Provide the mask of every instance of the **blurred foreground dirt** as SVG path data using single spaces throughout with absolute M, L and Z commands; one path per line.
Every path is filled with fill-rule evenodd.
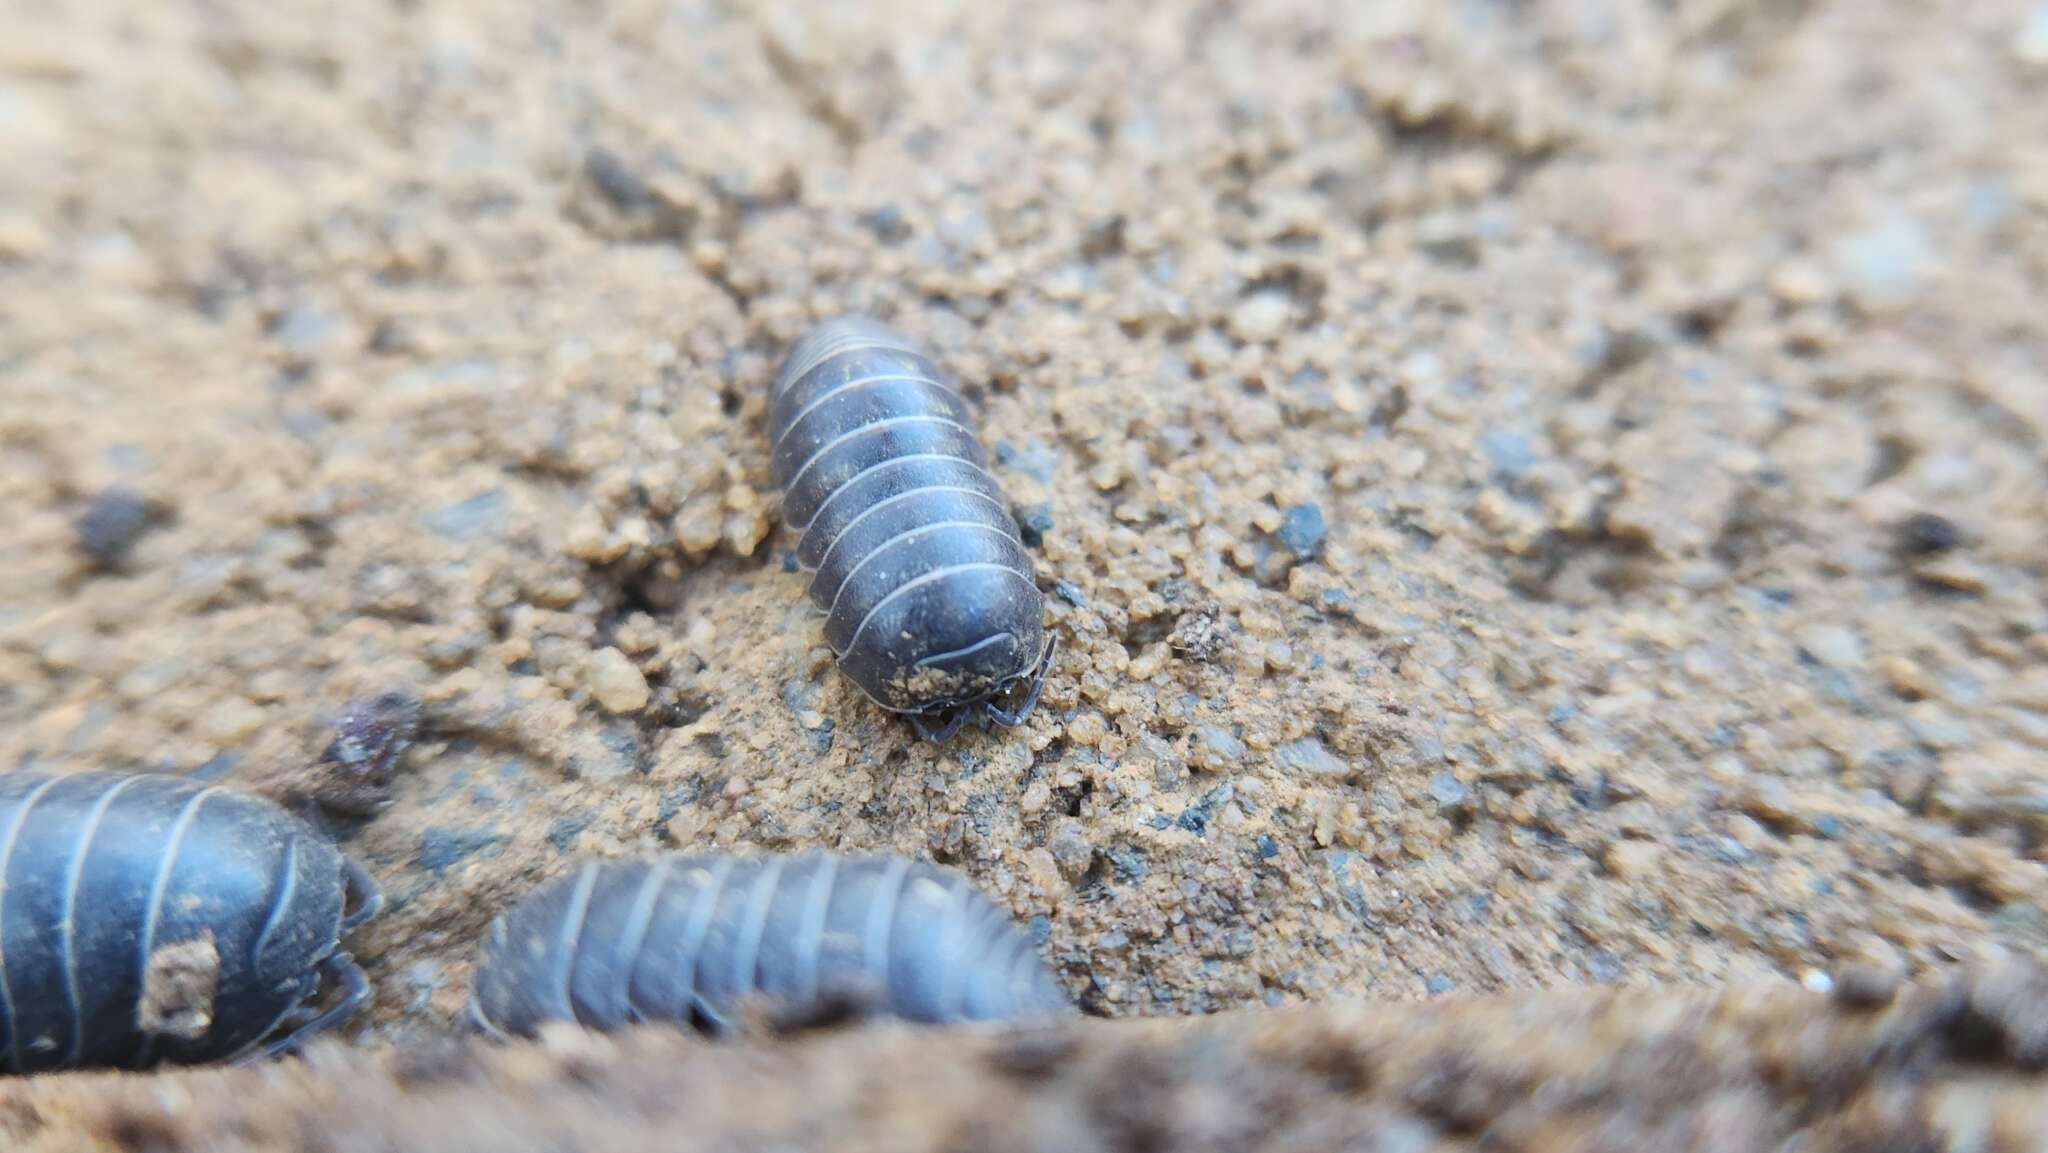
M 530 1048 L 501 1050 L 444 1043 L 374 1057 L 325 1046 L 308 1061 L 258 1070 L 188 1072 L 148 1079 L 71 1076 L 0 1087 L 0 1136 L 15 1153 L 219 1153 L 432 1150 L 436 1153 L 683 1153 L 698 1150 L 1080 1153 L 1279 1151 L 1573 1150 L 1581 1153 L 1930 1150 L 2017 1153 L 2048 1148 L 2048 973 L 2008 968 L 1893 994 L 1869 983 L 1829 998 L 1793 990 L 1729 993 L 1576 993 L 1424 1006 L 1337 1006 L 1165 1022 L 1082 1022 L 1054 1031 L 990 1035 L 921 1033 L 898 1027 L 717 1046 L 658 1031 L 607 1040 L 568 1030 Z

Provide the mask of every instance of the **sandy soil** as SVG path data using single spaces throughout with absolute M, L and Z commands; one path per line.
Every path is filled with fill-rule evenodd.
M 354 943 L 378 987 L 355 1041 L 408 1048 L 447 1031 L 482 927 L 498 906 L 580 855 L 688 848 L 896 850 L 960 866 L 1034 928 L 1077 1001 L 1114 1018 L 1362 996 L 1392 1002 L 1589 985 L 1825 986 L 1847 970 L 1899 977 L 2048 950 L 2048 10 L 2034 0 L 1947 5 L 1771 0 L 1187 4 L 285 4 L 0 0 L 0 736 L 0 765 L 189 772 L 278 793 L 318 776 L 347 702 L 402 691 L 422 700 L 422 734 L 347 839 L 394 899 Z M 857 307 L 891 319 L 969 382 L 1000 477 L 1034 538 L 1063 652 L 1029 728 L 926 747 L 834 674 L 780 528 L 761 427 L 766 384 L 784 347 L 814 318 Z

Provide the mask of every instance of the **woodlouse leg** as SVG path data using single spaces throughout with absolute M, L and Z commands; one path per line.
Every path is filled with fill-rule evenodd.
M 283 1029 L 296 1030 L 309 1024 L 319 1016 L 319 1009 L 309 1006 L 300 1006 L 286 1013 L 278 1022 L 278 1027 Z
M 951 739 L 963 726 L 973 711 L 968 708 L 960 708 L 952 711 L 947 721 L 936 729 L 930 725 L 923 714 L 911 713 L 907 714 L 913 726 L 921 736 L 935 744 L 942 744 Z
M 988 718 L 1006 727 L 1016 727 L 1024 723 L 1034 709 L 1042 691 L 1045 677 L 1049 671 L 1056 646 L 1057 634 L 1050 634 L 1043 652 L 1031 676 L 1028 693 L 1021 705 L 1013 711 L 1004 711 L 991 700 L 983 703 L 983 711 Z
M 370 990 L 368 978 L 347 952 L 336 952 L 328 956 L 321 964 L 323 974 L 341 985 L 344 991 L 342 998 L 337 1004 L 296 1027 L 284 1037 L 262 1048 L 258 1055 L 264 1059 L 274 1059 L 294 1053 L 311 1037 L 339 1025 L 350 1017 L 368 997 Z
M 338 933 L 344 937 L 353 930 L 374 917 L 381 911 L 385 899 L 380 887 L 361 865 L 349 858 L 342 857 L 342 866 L 346 894 L 356 901 L 356 909 L 342 918 Z

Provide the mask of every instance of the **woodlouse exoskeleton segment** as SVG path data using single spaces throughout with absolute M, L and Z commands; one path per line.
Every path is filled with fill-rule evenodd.
M 338 946 L 342 936 L 376 913 L 383 902 L 372 879 L 308 826 L 270 801 L 168 775 L 15 773 L 0 776 L 0 1072 L 29 1073 L 76 1067 L 140 1068 L 282 1053 L 346 1018 L 369 993 L 362 971 Z M 344 989 L 340 1001 L 323 1013 L 306 1007 L 326 977 Z
M 826 614 L 825 635 L 842 671 L 882 708 L 908 715 L 926 736 L 943 741 L 974 715 L 1008 725 L 1022 724 L 1034 705 L 1053 651 L 1043 625 L 1044 599 L 1005 499 L 988 471 L 966 402 L 945 374 L 894 331 L 866 317 L 849 316 L 820 323 L 795 344 L 773 386 L 767 413 L 774 472 L 784 492 L 784 519 L 801 534 L 796 556 L 814 575 L 808 595 Z M 1013 694 L 1023 699 L 1007 710 L 997 702 Z
M 469 1013 L 475 1024 L 495 1035 L 531 1036 L 547 1021 L 571 1021 L 602 1031 L 640 1022 L 686 1023 L 715 1034 L 731 1030 L 749 1001 L 785 1012 L 852 997 L 882 1013 L 920 1022 L 997 1021 L 1066 1013 L 1069 1003 L 1011 917 L 956 872 L 895 857 L 842 857 L 812 852 L 798 856 L 743 857 L 667 855 L 651 859 L 586 863 L 536 890 L 492 922 L 477 971 Z

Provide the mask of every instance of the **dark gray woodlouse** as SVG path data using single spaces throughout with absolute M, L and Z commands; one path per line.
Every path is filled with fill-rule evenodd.
M 344 1020 L 368 994 L 364 974 L 338 946 L 343 935 L 379 911 L 382 899 L 370 877 L 309 826 L 267 800 L 168 775 L 13 773 L 0 776 L 0 1072 L 29 1073 L 76 1067 L 145 1068 L 160 1062 L 183 1064 L 289 1051 L 307 1036 Z M 303 1006 L 320 990 L 323 973 L 344 988 L 343 998 L 323 1014 Z M 264 1046 L 280 1027 L 292 1032 Z
M 1011 917 L 957 872 L 893 857 L 844 857 L 810 854 L 760 857 L 666 855 L 651 859 L 590 863 L 534 891 L 492 922 L 478 968 L 470 1006 L 471 1020 L 493 1035 L 532 1036 L 545 1021 L 573 1021 L 601 1031 L 651 1021 L 688 1023 L 714 1035 L 732 1029 L 746 1001 L 797 1012 L 835 998 L 851 998 L 879 1012 L 921 1022 L 994 1021 L 1065 1013 L 1069 1003 Z
M 775 476 L 784 493 L 784 519 L 801 534 L 796 556 L 814 575 L 808 595 L 826 613 L 825 636 L 842 669 L 866 695 L 886 709 L 908 715 L 925 735 L 944 741 L 975 713 L 1006 725 L 1022 724 L 1034 705 L 1053 651 L 1043 626 L 1044 599 L 1034 580 L 1032 562 L 972 428 L 972 415 L 954 384 L 900 335 L 868 317 L 848 316 L 820 323 L 795 343 L 773 386 L 767 413 Z M 1006 711 L 996 701 L 1023 687 L 1023 702 Z

